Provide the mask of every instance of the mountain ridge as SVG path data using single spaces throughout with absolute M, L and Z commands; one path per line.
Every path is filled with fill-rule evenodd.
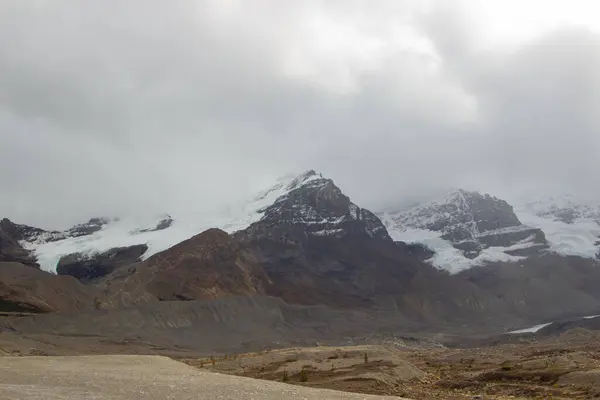
M 517 262 L 532 254 L 547 251 L 590 258 L 600 257 L 600 206 L 581 204 L 569 197 L 559 197 L 556 201 L 544 200 L 514 203 L 483 193 L 462 189 L 452 190 L 440 199 L 427 201 L 393 212 L 371 212 L 352 203 L 331 180 L 311 169 L 299 174 L 288 174 L 247 201 L 228 206 L 229 214 L 215 215 L 193 222 L 163 214 L 146 219 L 92 218 L 86 223 L 77 225 L 65 231 L 49 231 L 25 225 L 13 224 L 13 237 L 18 239 L 22 247 L 30 252 L 44 270 L 55 272 L 64 257 L 85 261 L 119 248 L 124 249 L 136 246 L 148 246 L 139 259 L 144 260 L 207 229 L 215 227 L 231 233 L 245 229 L 264 218 L 275 221 L 285 213 L 294 216 L 312 234 L 330 235 L 342 232 L 337 225 L 358 218 L 372 225 L 373 233 L 399 241 L 427 246 L 434 254 L 430 261 L 434 266 L 456 273 L 465 269 L 497 262 Z M 305 209 L 294 208 L 294 199 L 289 196 L 299 188 L 311 186 L 319 190 L 329 186 L 336 188 L 351 212 L 334 218 L 321 218 L 317 203 Z M 570 234 L 575 228 L 581 228 L 582 233 Z M 585 246 L 579 244 L 583 239 Z

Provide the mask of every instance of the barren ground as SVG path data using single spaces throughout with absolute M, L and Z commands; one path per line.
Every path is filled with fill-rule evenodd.
M 23 400 L 45 400 L 49 399 L 64 400 L 170 400 L 200 400 L 209 399 L 236 400 L 240 399 L 263 400 L 296 399 L 311 400 L 349 400 L 370 399 L 371 396 L 301 387 L 279 383 L 220 374 L 195 369 L 165 357 L 155 356 L 120 356 L 36 357 L 0 357 L 0 399 Z
M 373 394 L 402 396 L 419 400 L 510 399 L 583 399 L 600 398 L 600 342 L 598 334 L 583 330 L 573 330 L 556 339 L 501 345 L 472 349 L 415 348 L 396 346 L 365 346 L 297 348 L 227 356 L 222 357 L 182 360 L 193 366 L 225 373 L 274 381 L 283 381 L 297 385 Z

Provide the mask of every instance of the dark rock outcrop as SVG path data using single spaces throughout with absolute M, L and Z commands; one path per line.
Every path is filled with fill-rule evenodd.
M 85 236 L 90 235 L 96 232 L 101 230 L 103 226 L 109 223 L 109 218 L 91 218 L 88 222 L 81 224 L 76 225 L 67 231 L 69 236 L 76 237 Z
M 140 229 L 137 233 L 153 232 L 163 230 L 168 228 L 171 227 L 174 221 L 172 217 L 171 216 L 167 214 L 157 223 L 155 227 L 144 229 Z
M 35 242 L 49 242 L 61 240 L 67 237 L 67 233 L 56 231 L 47 231 L 43 229 L 22 224 L 16 224 L 5 218 L 0 223 L 0 229 L 2 229 L 17 241 L 23 241 L 32 243 Z
M 102 253 L 91 255 L 92 256 L 79 253 L 70 254 L 61 258 L 57 266 L 57 273 L 60 275 L 69 275 L 75 277 L 83 283 L 89 283 L 107 275 L 117 268 L 135 263 L 139 261 L 141 256 L 147 251 L 148 247 L 146 244 L 140 244 L 127 247 L 122 247 L 114 248 Z

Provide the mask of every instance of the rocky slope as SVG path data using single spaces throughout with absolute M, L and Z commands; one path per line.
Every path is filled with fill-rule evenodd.
M 95 289 L 84 286 L 72 277 L 57 276 L 32 267 L 17 263 L 0 262 L 0 312 L 28 312 L 41 313 L 63 311 L 74 311 L 94 308 L 94 300 L 98 294 Z
M 35 256 L 29 251 L 24 248 L 19 241 L 21 237 L 17 226 L 7 219 L 2 219 L 0 222 L 0 262 L 17 262 L 34 267 L 39 268 L 39 264 L 37 264 Z
M 394 212 L 381 213 L 381 217 L 395 240 L 424 244 L 436 253 L 431 261 L 435 266 L 455 272 L 474 266 L 497 261 L 509 262 L 518 260 L 525 256 L 536 254 L 547 247 L 544 232 L 540 229 L 522 224 L 511 206 L 505 201 L 486 194 L 462 190 L 456 190 L 439 200 Z
M 418 255 L 392 241 L 380 220 L 372 213 L 357 206 L 330 180 L 310 171 L 284 184 L 285 193 L 277 197 L 273 203 L 261 209 L 262 217 L 247 228 L 233 234 L 217 229 L 210 229 L 149 258 L 127 269 L 120 269 L 109 275 L 104 282 L 115 304 L 127 303 L 133 299 L 139 302 L 158 300 L 185 300 L 208 299 L 231 295 L 265 295 L 279 297 L 291 303 L 311 305 L 318 304 L 349 308 L 373 306 L 376 296 L 397 295 L 417 273 L 421 264 Z M 259 199 L 272 193 L 267 191 Z
M 58 271 L 92 283 L 90 290 L 99 289 L 102 294 L 96 305 L 107 309 L 129 307 L 156 307 L 163 301 L 213 301 L 240 296 L 278 298 L 288 304 L 306 307 L 318 306 L 377 315 L 377 328 L 397 329 L 401 326 L 416 329 L 479 329 L 532 322 L 545 318 L 593 313 L 600 308 L 599 271 L 594 261 L 578 257 L 553 257 L 539 228 L 524 225 L 507 202 L 487 195 L 458 190 L 446 199 L 398 213 L 382 214 L 390 233 L 377 215 L 356 205 L 330 180 L 313 171 L 285 178 L 238 207 L 231 207 L 229 215 L 187 225 L 176 218 L 161 218 L 143 222 L 129 219 L 93 220 L 86 227 L 57 234 L 22 228 L 14 229 L 18 244 L 31 248 L 43 265 L 52 258 L 59 264 Z M 398 242 L 399 234 L 429 234 L 429 241 Z M 445 261 L 454 275 L 434 267 L 440 259 Z
M 57 275 L 69 275 L 75 277 L 83 283 L 89 283 L 107 275 L 119 267 L 131 265 L 139 261 L 148 248 L 146 244 L 140 244 L 127 247 L 117 247 L 101 253 L 95 254 L 91 256 L 80 253 L 70 254 L 60 258 L 57 268 Z

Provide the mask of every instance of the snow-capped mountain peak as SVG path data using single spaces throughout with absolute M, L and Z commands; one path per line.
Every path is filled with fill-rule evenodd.
M 29 227 L 29 235 L 20 235 L 21 245 L 33 252 L 42 268 L 49 271 L 56 271 L 56 267 L 61 258 L 67 255 L 77 254 L 79 260 L 114 249 L 143 244 L 149 246 L 142 259 L 149 257 L 210 228 L 219 228 L 229 233 L 240 231 L 261 220 L 278 221 L 299 225 L 310 235 L 343 235 L 349 228 L 350 221 L 360 221 L 361 228 L 370 235 L 389 239 L 387 232 L 378 218 L 367 210 L 361 209 L 349 200 L 331 181 L 313 170 L 309 170 L 300 174 L 286 176 L 247 201 L 229 205 L 224 212 L 207 213 L 202 217 L 192 220 L 166 214 L 147 217 L 93 218 L 89 221 L 62 232 L 55 231 L 51 232 Z
M 381 217 L 394 240 L 424 244 L 436 253 L 431 261 L 435 266 L 454 272 L 458 272 L 464 269 L 490 262 L 503 262 L 520 260 L 532 251 L 546 247 L 545 237 L 541 230 L 522 224 L 510 204 L 503 200 L 487 194 L 460 189 L 447 193 L 444 197 L 419 205 L 391 213 L 382 213 Z

